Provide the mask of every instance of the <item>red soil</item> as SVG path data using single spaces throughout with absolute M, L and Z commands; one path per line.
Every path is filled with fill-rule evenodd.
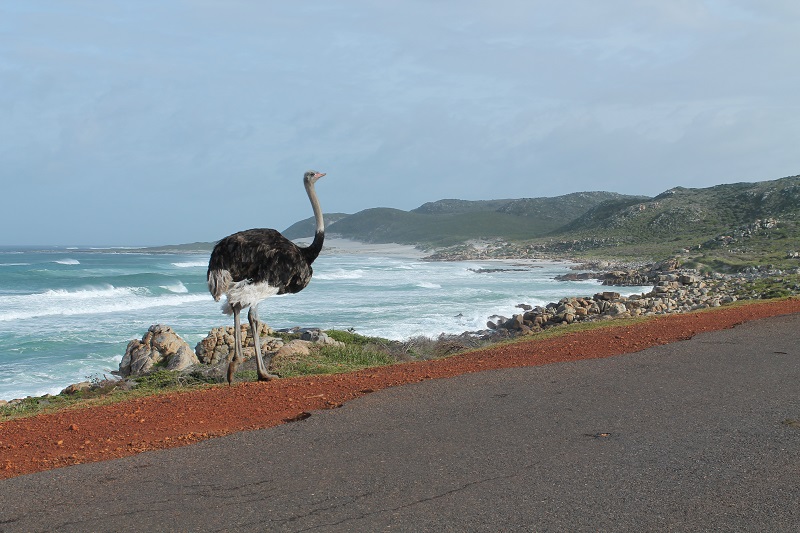
M 104 406 L 72 409 L 33 417 L 0 422 L 0 479 L 71 465 L 129 456 L 145 451 L 181 446 L 238 431 L 265 428 L 306 417 L 311 411 L 338 407 L 344 402 L 380 389 L 430 379 L 444 378 L 482 370 L 541 365 L 556 362 L 599 358 L 635 352 L 654 346 L 691 338 L 698 333 L 729 328 L 749 320 L 800 312 L 800 299 L 785 301 L 757 303 L 705 312 L 655 318 L 632 325 L 613 325 L 597 330 L 572 333 L 556 338 L 522 342 L 431 361 L 407 363 L 339 375 L 279 379 L 266 383 L 255 382 L 147 397 Z

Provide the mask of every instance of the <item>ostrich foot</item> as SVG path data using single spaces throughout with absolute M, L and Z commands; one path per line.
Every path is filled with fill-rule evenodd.
M 274 374 L 266 373 L 262 373 L 264 374 L 259 373 L 258 376 L 258 381 L 262 381 L 265 382 L 280 378 L 280 376 Z
M 239 362 L 232 360 L 229 364 L 227 371 L 227 380 L 230 386 L 233 382 L 235 373 L 239 365 Z

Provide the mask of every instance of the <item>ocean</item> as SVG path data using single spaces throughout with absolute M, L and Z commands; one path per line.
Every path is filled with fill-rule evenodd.
M 107 375 L 117 368 L 129 340 L 141 338 L 151 324 L 168 324 L 193 347 L 214 327 L 232 325 L 232 318 L 221 313 L 220 304 L 212 300 L 205 281 L 208 253 L 149 253 L 135 249 L 111 248 L 67 248 L 25 249 L 0 248 L 0 399 L 8 400 L 32 395 L 55 394 L 69 384 Z M 496 314 L 511 316 L 520 302 L 538 306 L 569 296 L 592 295 L 600 289 L 596 281 L 556 282 L 552 277 L 569 271 L 569 263 L 500 261 L 424 262 L 415 248 L 391 245 L 367 245 L 332 239 L 315 263 L 313 282 L 300 294 L 272 297 L 259 305 L 260 318 L 275 329 L 298 326 L 331 329 L 354 329 L 358 333 L 400 340 L 420 335 L 431 336 L 484 329 L 489 316 Z M 644 293 L 651 287 L 626 287 L 624 294 Z

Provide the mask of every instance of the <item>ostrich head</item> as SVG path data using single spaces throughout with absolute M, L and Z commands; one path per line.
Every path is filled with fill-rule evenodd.
M 311 170 L 304 173 L 304 183 L 307 185 L 313 185 L 320 178 L 326 175 L 325 173 L 321 173 Z

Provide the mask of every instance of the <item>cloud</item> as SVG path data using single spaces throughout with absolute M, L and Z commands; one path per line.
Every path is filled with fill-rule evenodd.
M 40 216 L 1 241 L 13 242 L 153 243 L 210 240 L 244 227 L 269 225 L 280 229 L 310 214 L 299 178 L 309 166 L 329 173 L 319 190 L 325 210 L 350 212 L 379 205 L 408 209 L 444 197 L 476 198 L 555 195 L 586 189 L 653 194 L 676 185 L 707 186 L 729 181 L 772 179 L 797 172 L 800 125 L 796 87 L 800 85 L 800 39 L 795 31 L 800 15 L 797 3 L 713 0 L 574 2 L 504 1 L 494 3 L 405 1 L 332 3 L 320 0 L 298 3 L 127 1 L 110 3 L 8 2 L 0 5 L 0 155 L 5 191 L 30 203 L 10 206 L 0 216 L 4 228 L 29 215 L 33 198 Z

